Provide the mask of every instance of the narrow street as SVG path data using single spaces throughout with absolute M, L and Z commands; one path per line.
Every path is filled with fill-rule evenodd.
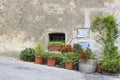
M 53 67 L 49 67 L 44 65 L 40 65 L 32 63 L 24 62 L 18 60 L 12 59 L 8 59 L 0 58 L 0 80 L 120 80 L 120 78 L 117 78 L 109 76 L 98 75 L 88 74 L 83 74 L 79 72 L 63 69 Z

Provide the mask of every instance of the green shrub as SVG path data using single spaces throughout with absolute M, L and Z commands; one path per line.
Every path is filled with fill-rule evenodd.
M 120 70 L 120 55 L 118 54 L 108 54 L 110 55 L 106 55 L 106 57 L 102 60 L 100 64 L 102 69 L 105 71 L 115 73 L 115 72 L 119 72 Z
M 57 42 L 50 42 L 49 41 L 48 46 L 62 46 L 66 44 L 64 42 L 60 42 L 56 41 Z
M 34 56 L 35 52 L 34 49 L 30 48 L 26 48 L 22 51 L 21 51 L 20 55 L 20 59 L 26 61 L 31 61 L 29 62 L 34 61 Z
M 91 29 L 93 32 L 98 32 L 100 37 L 99 41 L 103 41 L 102 42 L 104 49 L 104 53 L 105 55 L 111 53 L 112 54 L 117 51 L 116 49 L 116 45 L 114 44 L 119 34 L 118 25 L 117 27 L 116 18 L 115 20 L 114 15 L 110 15 L 106 16 L 100 16 L 96 17 L 92 24 Z
M 100 63 L 102 69 L 109 72 L 119 72 L 120 70 L 120 55 L 118 49 L 118 48 L 115 44 L 117 38 L 119 34 L 119 32 L 116 20 L 114 17 L 114 15 L 109 15 L 107 16 L 102 16 L 96 17 L 92 24 L 91 28 L 93 32 L 98 32 L 100 37 L 99 41 L 101 41 L 100 43 L 102 42 L 103 47 L 103 51 L 105 56 L 101 62 L 100 61 L 101 65 Z

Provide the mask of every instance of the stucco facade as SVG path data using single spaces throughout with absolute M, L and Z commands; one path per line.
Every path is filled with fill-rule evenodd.
M 37 43 L 41 43 L 44 49 L 47 49 L 49 33 L 65 33 L 66 37 L 65 41 L 67 42 L 65 43 L 71 43 L 72 39 L 77 37 L 77 29 L 75 28 L 83 28 L 87 26 L 88 26 L 87 20 L 85 19 L 86 17 L 85 12 L 86 8 L 89 12 L 89 8 L 101 8 L 105 7 L 109 8 L 119 6 L 120 1 L 118 0 L 0 0 L 0 54 L 2 55 L 7 54 L 14 55 L 18 53 L 20 53 L 20 51 L 26 47 L 34 47 Z M 97 11 L 93 11 L 92 13 L 97 15 Z M 92 35 L 93 37 L 93 34 L 89 34 Z M 88 39 L 87 37 L 86 40 Z

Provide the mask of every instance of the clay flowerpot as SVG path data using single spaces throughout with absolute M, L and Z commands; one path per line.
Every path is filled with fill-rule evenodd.
M 96 72 L 101 73 L 102 71 L 100 65 L 97 65 L 96 68 Z
M 57 50 L 62 48 L 62 46 L 48 46 L 48 50 L 53 51 L 59 51 Z
M 43 62 L 43 57 L 37 56 L 35 56 L 35 63 L 38 64 L 42 64 Z
M 47 65 L 50 66 L 55 66 L 56 60 L 56 58 L 48 58 L 47 61 Z
M 72 70 L 74 66 L 72 62 L 69 62 L 65 63 L 65 67 L 64 65 L 65 69 L 67 69 Z

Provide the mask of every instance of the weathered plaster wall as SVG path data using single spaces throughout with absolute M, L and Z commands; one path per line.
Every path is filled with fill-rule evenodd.
M 85 24 L 88 24 L 84 26 L 87 28 L 90 28 L 93 20 L 95 17 L 96 16 L 103 16 L 111 14 L 114 14 L 115 19 L 116 18 L 118 26 L 118 30 L 120 31 L 120 7 L 119 6 L 108 8 L 86 8 L 85 13 L 85 18 L 86 16 L 85 20 Z M 101 59 L 103 56 L 103 48 L 102 43 L 101 43 L 99 34 L 96 32 L 97 33 L 90 31 L 90 33 L 88 37 L 82 38 L 73 38 L 72 43 L 88 42 L 90 43 L 90 47 L 94 52 L 96 54 L 96 58 Z M 119 36 L 116 41 L 116 46 L 118 46 L 119 53 L 120 51 L 120 33 L 119 31 Z
M 42 43 L 42 44 L 45 50 L 47 47 L 48 37 L 48 33 L 57 32 L 64 32 L 67 36 L 66 42 L 69 42 L 73 36 L 72 33 L 76 33 L 76 26 L 80 25 L 80 27 L 84 27 L 85 19 L 85 13 L 84 13 L 86 8 L 93 8 L 106 7 L 111 7 L 111 5 L 115 5 L 117 4 L 113 1 L 115 0 L 79 0 L 0 0 L 0 53 L 3 54 L 9 54 L 16 55 L 13 53 L 19 53 L 23 48 L 28 47 L 34 47 L 36 43 Z M 73 35 L 76 36 L 76 34 Z

